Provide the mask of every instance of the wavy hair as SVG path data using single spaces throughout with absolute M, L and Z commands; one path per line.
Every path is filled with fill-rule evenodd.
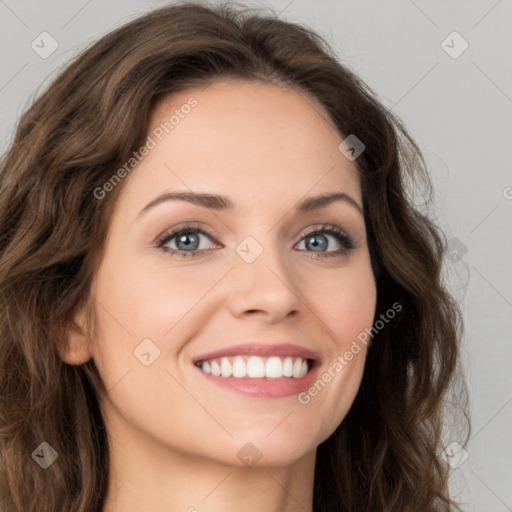
M 366 149 L 355 161 L 360 177 L 369 249 L 377 286 L 377 317 L 397 301 L 404 307 L 401 314 L 374 335 L 368 351 L 362 383 L 350 411 L 332 435 L 318 446 L 314 485 L 314 512 L 451 511 L 460 509 L 449 493 L 449 467 L 442 459 L 444 426 L 448 426 L 449 394 L 455 390 L 455 417 L 465 418 L 468 436 L 457 440 L 464 447 L 469 437 L 467 391 L 460 364 L 460 344 L 463 328 L 461 310 L 444 283 L 442 272 L 447 242 L 439 227 L 412 202 L 411 190 L 419 184 L 433 197 L 424 157 L 398 118 L 380 103 L 375 93 L 347 67 L 323 38 L 309 28 L 232 2 L 215 6 L 194 2 L 181 2 L 149 12 L 112 31 L 76 56 L 21 116 L 12 142 L 0 165 L 0 501 L 4 512 L 102 512 L 109 480 L 108 441 L 96 391 L 103 385 L 92 359 L 80 366 L 65 365 L 58 353 L 65 344 L 75 311 L 86 305 L 91 329 L 95 326 L 94 307 L 89 293 L 91 282 L 101 260 L 112 210 L 127 178 L 121 181 L 101 202 L 93 194 L 144 143 L 154 107 L 169 94 L 227 78 L 286 85 L 314 96 L 324 107 L 341 135 L 356 134 Z M 58 452 L 58 459 L 44 471 L 30 457 L 43 440 Z

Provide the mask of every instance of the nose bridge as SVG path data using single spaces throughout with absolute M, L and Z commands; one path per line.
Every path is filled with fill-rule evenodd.
M 260 235 L 246 237 L 236 248 L 235 268 L 233 274 L 233 291 L 230 304 L 234 314 L 241 314 L 245 311 L 262 311 L 274 316 L 284 316 L 297 308 L 300 303 L 296 294 L 292 266 L 286 264 L 286 255 L 275 239 L 273 231 Z

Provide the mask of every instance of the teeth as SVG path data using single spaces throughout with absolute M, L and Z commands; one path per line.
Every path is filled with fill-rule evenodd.
M 263 359 L 259 357 L 255 356 L 251 356 L 248 361 L 247 366 L 247 373 L 248 377 L 253 378 L 260 378 L 265 377 L 265 365 Z
M 306 361 L 303 361 L 301 375 L 300 373 L 300 377 L 303 377 L 308 371 L 308 366 Z
M 246 377 L 247 373 L 247 367 L 245 362 L 242 357 L 238 356 L 234 358 L 233 369 L 233 377 L 242 378 Z M 204 367 L 204 362 L 203 365 Z
M 256 378 L 279 379 L 284 377 L 301 378 L 308 372 L 308 365 L 307 360 L 300 358 L 295 358 L 289 357 L 283 358 L 275 356 L 264 358 L 257 356 L 237 356 L 233 358 L 224 357 L 214 360 L 202 362 L 200 366 L 201 370 L 206 373 L 214 376 L 244 378 Z
M 211 364 L 211 374 L 215 376 L 220 376 L 221 374 L 221 368 L 219 364 L 215 361 L 214 360 Z
M 222 377 L 227 377 L 231 376 L 232 373 L 232 369 L 231 365 L 227 359 L 228 358 L 221 358 L 221 373 Z
M 283 375 L 286 377 L 292 377 L 293 375 L 293 362 L 291 358 L 287 357 L 284 361 L 283 366 Z
M 293 366 L 293 377 L 295 378 L 299 378 L 301 377 L 302 369 L 302 360 L 300 359 L 296 359 Z
M 268 378 L 279 378 L 283 376 L 282 363 L 281 359 L 278 357 L 270 357 L 267 361 L 265 365 L 265 376 Z

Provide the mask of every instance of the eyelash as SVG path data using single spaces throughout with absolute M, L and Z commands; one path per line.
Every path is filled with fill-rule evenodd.
M 164 233 L 159 239 L 158 247 L 167 254 L 184 258 L 193 258 L 205 250 L 186 251 L 171 249 L 164 246 L 176 237 L 183 234 L 200 233 L 215 241 L 214 236 L 205 229 L 201 228 L 199 224 L 187 224 L 173 231 Z M 331 235 L 345 248 L 337 251 L 329 251 L 321 253 L 317 253 L 318 255 L 315 259 L 347 256 L 350 251 L 356 247 L 354 241 L 346 232 L 335 226 L 323 225 L 302 236 L 299 243 L 308 237 L 318 234 L 326 234 Z M 314 252 L 312 251 L 300 250 L 303 252 Z

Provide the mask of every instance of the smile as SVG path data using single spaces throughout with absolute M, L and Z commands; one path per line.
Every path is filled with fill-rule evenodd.
M 209 374 L 226 378 L 231 377 L 242 379 L 273 379 L 292 378 L 297 379 L 306 375 L 309 369 L 308 360 L 300 357 L 281 357 L 275 356 L 267 357 L 238 355 L 233 357 L 224 357 L 201 361 L 195 363 L 205 374 Z
M 227 347 L 196 357 L 193 361 L 194 365 L 204 378 L 211 383 L 232 392 L 255 398 L 280 398 L 298 394 L 302 392 L 313 384 L 321 366 L 321 362 L 319 354 L 303 347 L 287 343 L 281 344 L 264 344 L 251 342 Z

